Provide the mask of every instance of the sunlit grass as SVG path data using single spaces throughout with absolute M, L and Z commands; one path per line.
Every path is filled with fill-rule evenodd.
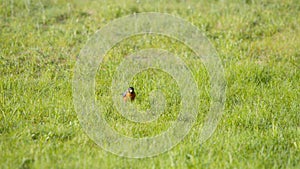
M 299 2 L 290 0 L 273 2 L 237 1 L 215 1 L 210 3 L 194 1 L 175 1 L 171 3 L 126 0 L 101 2 L 97 1 L 25 1 L 0 1 L 0 151 L 0 168 L 299 168 L 300 160 L 300 87 L 300 43 L 299 39 L 300 7 Z M 202 98 L 198 120 L 188 136 L 170 151 L 153 158 L 141 159 L 127 159 L 109 153 L 101 149 L 85 134 L 80 125 L 72 101 L 72 83 L 73 71 L 79 51 L 96 31 L 112 20 L 129 14 L 146 11 L 166 12 L 186 19 L 202 30 L 215 47 L 224 65 L 227 83 L 225 112 L 213 137 L 202 145 L 195 144 L 204 118 L 209 109 L 209 91 L 208 76 L 202 64 L 185 60 L 196 78 Z M 176 82 L 165 73 L 157 70 L 151 70 L 137 75 L 131 82 L 136 88 L 139 95 L 135 104 L 142 109 L 148 108 L 149 91 L 161 87 L 170 102 L 166 112 L 155 122 L 147 124 L 136 124 L 125 119 L 112 107 L 108 107 L 109 113 L 104 116 L 114 128 L 122 134 L 135 137 L 152 136 L 167 129 L 176 117 L 179 108 Z M 188 56 L 191 52 L 178 42 L 157 36 L 148 37 L 140 36 L 128 40 L 116 46 L 108 53 L 98 71 L 96 78 L 96 100 L 111 103 L 110 89 L 112 77 L 116 67 L 123 57 L 137 50 L 150 47 L 166 49 L 181 56 Z

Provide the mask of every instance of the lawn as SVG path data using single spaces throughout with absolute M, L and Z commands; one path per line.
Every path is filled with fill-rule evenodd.
M 110 1 L 50 0 L 0 0 L 0 7 L 0 168 L 173 168 L 300 168 L 300 13 L 300 3 L 296 0 L 256 1 L 252 0 L 236 1 L 215 0 L 211 2 L 192 0 L 178 0 L 170 2 L 161 1 L 117 0 Z M 86 133 L 79 120 L 73 104 L 73 95 L 72 91 L 75 66 L 81 51 L 90 37 L 98 30 L 117 18 L 140 12 L 159 12 L 166 13 L 182 18 L 196 26 L 209 40 L 216 50 L 223 65 L 226 82 L 226 100 L 223 115 L 212 137 L 202 144 L 197 141 L 210 105 L 211 98 L 209 94 L 210 85 L 208 73 L 202 63 L 187 59 L 193 52 L 183 44 L 167 37 L 156 35 L 141 35 L 132 37 L 117 44 L 106 54 L 96 73 L 95 98 L 97 104 L 105 105 L 102 116 L 114 130 L 124 135 L 137 138 L 154 136 L 168 129 L 176 119 L 181 105 L 180 90 L 174 79 L 162 70 L 150 69 L 134 76 L 129 83 L 136 87 L 137 99 L 133 104 L 140 110 L 149 109 L 150 91 L 158 89 L 163 92 L 166 100 L 166 108 L 157 120 L 147 123 L 135 123 L 123 117 L 113 105 L 111 86 L 117 67 L 125 56 L 140 50 L 150 48 L 161 48 L 181 56 L 191 70 L 199 90 L 199 112 L 197 120 L 187 136 L 171 150 L 153 157 L 137 159 L 121 157 L 101 149 Z

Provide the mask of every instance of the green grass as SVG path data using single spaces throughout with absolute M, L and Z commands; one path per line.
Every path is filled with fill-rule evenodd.
M 195 0 L 185 1 L 178 0 L 171 3 L 127 0 L 117 1 L 74 1 L 56 0 L 16 1 L 0 0 L 0 7 L 0 168 L 300 168 L 300 40 L 300 5 L 297 0 L 271 1 L 227 1 L 199 2 Z M 93 142 L 84 132 L 78 120 L 72 101 L 72 81 L 74 68 L 79 51 L 96 31 L 114 19 L 134 13 L 147 11 L 163 12 L 184 18 L 202 30 L 215 47 L 223 63 L 227 82 L 225 111 L 216 131 L 208 141 L 201 145 L 196 144 L 197 136 L 209 107 L 208 78 L 202 63 L 187 62 L 196 78 L 202 99 L 198 120 L 187 137 L 170 151 L 152 158 L 140 159 L 123 158 L 104 151 Z M 137 90 L 138 96 L 136 104 L 142 109 L 149 107 L 147 100 L 150 91 L 162 85 L 169 105 L 165 113 L 157 121 L 147 124 L 135 124 L 122 117 L 113 107 L 109 107 L 105 117 L 118 132 L 133 137 L 153 136 L 165 130 L 176 117 L 179 105 L 178 91 L 170 91 L 178 88 L 172 78 L 159 70 L 139 73 L 132 81 Z M 125 55 L 137 50 L 150 47 L 163 48 L 173 52 L 190 54 L 189 50 L 179 43 L 159 36 L 138 36 L 121 43 L 113 48 L 107 55 L 97 74 L 97 102 L 110 104 L 110 85 L 116 66 Z

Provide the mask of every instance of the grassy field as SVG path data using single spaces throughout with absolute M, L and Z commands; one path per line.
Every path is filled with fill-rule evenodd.
M 126 0 L 103 1 L 29 0 L 0 0 L 0 7 L 0 168 L 169 168 L 300 168 L 300 15 L 300 4 L 297 0 L 255 1 L 249 0 L 241 1 L 214 1 L 210 2 L 193 0 L 168 2 L 160 1 L 155 2 Z M 153 158 L 137 159 L 124 158 L 104 151 L 93 142 L 82 129 L 73 106 L 72 95 L 72 79 L 77 56 L 89 37 L 102 27 L 114 19 L 134 13 L 148 11 L 169 13 L 189 21 L 202 30 L 215 47 L 224 66 L 227 83 L 225 111 L 216 131 L 212 137 L 202 145 L 194 144 L 209 106 L 208 78 L 202 63 L 188 63 L 198 83 L 202 98 L 201 107 L 197 122 L 187 137 L 171 150 Z M 137 75 L 131 82 L 136 88 L 138 95 L 136 104 L 142 109 L 149 108 L 147 94 L 161 85 L 169 106 L 160 119 L 150 124 L 138 124 L 128 121 L 116 112 L 113 107 L 109 107 L 105 117 L 118 132 L 133 137 L 153 136 L 167 129 L 178 113 L 180 99 L 175 82 L 162 71 L 150 70 Z M 110 85 L 116 66 L 124 56 L 140 49 L 152 47 L 168 49 L 179 54 L 191 52 L 181 44 L 160 36 L 137 36 L 115 46 L 107 55 L 103 63 L 99 68 L 96 79 L 97 102 L 110 104 Z

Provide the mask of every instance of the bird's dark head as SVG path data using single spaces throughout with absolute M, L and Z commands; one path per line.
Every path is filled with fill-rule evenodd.
M 129 87 L 128 90 L 129 93 L 134 93 L 134 88 L 133 87 Z

